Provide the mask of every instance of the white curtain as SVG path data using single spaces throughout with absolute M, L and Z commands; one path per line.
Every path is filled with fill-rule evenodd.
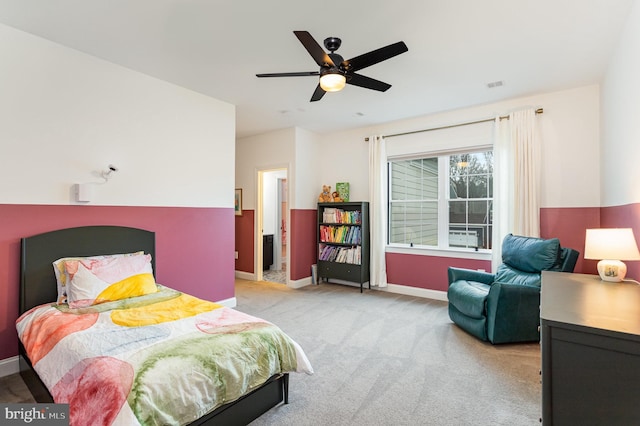
M 372 286 L 387 287 L 387 282 L 386 265 L 385 254 L 387 226 L 387 163 L 386 144 L 383 136 L 369 136 L 369 194 L 370 238 L 370 283 Z
M 501 247 L 503 238 L 509 233 L 539 238 L 540 143 L 538 135 L 535 109 L 528 109 L 511 113 L 508 120 L 495 119 L 494 145 L 494 189 L 492 259 L 492 270 L 496 271 L 497 266 L 501 263 Z

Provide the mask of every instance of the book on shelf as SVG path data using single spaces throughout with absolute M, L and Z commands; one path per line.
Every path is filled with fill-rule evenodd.
M 361 244 L 361 228 L 356 226 L 343 226 L 321 225 L 320 228 L 320 242 L 327 242 L 349 244 Z
M 361 246 L 349 247 L 343 247 L 327 245 L 322 245 L 321 243 L 319 253 L 319 260 L 338 263 L 361 264 Z
M 334 208 L 324 208 L 323 213 L 323 217 L 322 221 L 326 223 L 335 223 L 336 212 L 335 214 L 336 209 Z
M 325 208 L 323 212 L 323 223 L 348 224 L 361 224 L 361 217 L 362 213 L 359 211 L 347 211 L 337 208 Z

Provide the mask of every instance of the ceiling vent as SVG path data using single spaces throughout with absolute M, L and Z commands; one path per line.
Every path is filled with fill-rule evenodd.
M 504 85 L 504 81 L 500 80 L 501 81 L 496 81 L 488 83 L 487 86 L 488 88 L 492 88 L 499 87 Z

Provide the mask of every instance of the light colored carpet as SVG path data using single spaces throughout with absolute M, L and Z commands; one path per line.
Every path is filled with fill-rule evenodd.
M 251 424 L 255 426 L 268 425 L 472 425 L 477 426 L 514 425 L 538 425 L 541 409 L 540 356 L 538 343 L 494 346 L 479 341 L 457 328 L 448 318 L 447 303 L 371 290 L 360 293 L 358 288 L 325 283 L 293 290 L 281 284 L 236 280 L 237 309 L 261 317 L 278 325 L 303 347 L 316 371 L 313 376 L 295 373 L 290 375 L 290 404 L 277 406 Z M 32 398 L 18 374 L 0 379 L 0 402 L 33 402 Z
M 449 320 L 445 302 L 369 290 L 362 294 L 356 288 L 326 283 L 293 290 L 281 284 L 236 280 L 237 309 L 261 317 L 278 325 L 303 347 L 316 371 L 313 376 L 295 373 L 290 376 L 290 404 L 276 407 L 252 423 L 256 426 L 263 425 L 533 425 L 538 424 L 541 410 L 540 352 L 538 343 L 493 346 L 479 341 L 461 330 Z

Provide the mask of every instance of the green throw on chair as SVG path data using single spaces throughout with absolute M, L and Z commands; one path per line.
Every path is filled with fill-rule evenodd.
M 502 247 L 502 262 L 495 274 L 465 269 L 450 267 L 448 271 L 449 285 L 448 289 L 449 315 L 452 321 L 466 331 L 482 340 L 496 344 L 501 343 L 535 341 L 539 341 L 541 270 L 565 272 L 573 272 L 579 253 L 575 250 L 568 248 L 562 248 L 557 238 L 546 239 L 509 235 L 505 237 Z

